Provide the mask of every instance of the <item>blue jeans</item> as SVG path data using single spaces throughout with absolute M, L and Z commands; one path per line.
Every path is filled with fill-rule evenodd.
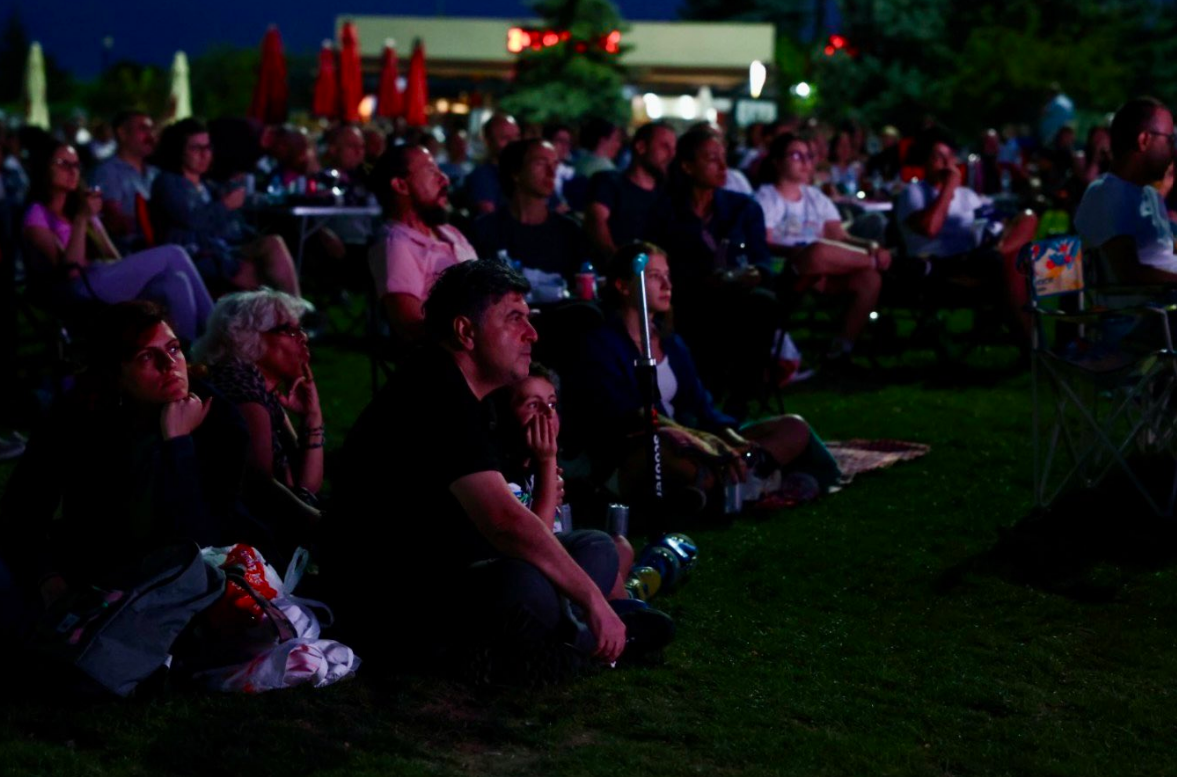
M 526 640 L 538 640 L 550 637 L 562 639 L 586 653 L 593 653 L 597 639 L 583 623 L 577 607 L 571 607 L 563 595 L 541 571 L 531 564 L 520 559 L 500 557 L 476 563 L 467 569 L 462 581 L 464 603 L 460 607 L 467 611 L 474 622 L 465 621 L 463 627 L 473 626 L 475 635 L 505 624 L 518 625 L 520 633 L 513 635 Z M 579 530 L 556 536 L 567 552 L 607 597 L 615 582 L 619 563 L 613 539 L 602 531 Z
M 187 253 L 179 246 L 165 245 L 132 254 L 116 262 L 92 264 L 83 271 L 83 276 L 70 282 L 69 295 L 76 299 L 95 299 L 110 304 L 136 299 L 148 299 L 161 303 L 166 309 L 177 336 L 190 343 L 201 333 L 213 304 L 209 292 Z

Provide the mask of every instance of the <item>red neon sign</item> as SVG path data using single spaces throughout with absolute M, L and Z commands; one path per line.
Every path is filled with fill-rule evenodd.
M 571 42 L 576 53 L 585 53 L 591 45 L 611 54 L 620 53 L 621 31 L 615 30 L 595 41 L 572 40 L 571 33 L 567 31 L 533 29 L 518 27 L 510 27 L 507 32 L 507 49 L 509 53 L 519 54 L 529 49 L 537 51 L 555 46 L 565 42 Z

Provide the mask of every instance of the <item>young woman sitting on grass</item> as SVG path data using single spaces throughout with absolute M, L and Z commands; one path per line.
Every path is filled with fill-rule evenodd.
M 68 590 L 80 586 L 124 590 L 135 581 L 140 560 L 150 551 L 177 538 L 191 539 L 202 546 L 259 540 L 237 496 L 245 463 L 246 429 L 234 407 L 198 381 L 190 383 L 186 360 L 178 339 L 159 306 L 143 302 L 128 302 L 106 308 L 96 326 L 89 363 L 76 388 L 60 400 L 44 424 L 34 432 L 0 502 L 0 551 L 30 614 L 53 603 Z
M 553 532 L 569 531 L 570 527 L 560 524 L 560 508 L 564 502 L 563 473 L 557 462 L 560 419 L 558 408 L 559 379 L 553 371 L 536 362 L 531 362 L 528 378 L 493 394 L 507 480 L 517 495 Z M 634 549 L 625 537 L 615 535 L 614 540 L 619 558 L 619 575 L 609 598 L 613 600 L 628 598 L 623 583 L 628 576 L 634 560 Z
M 747 480 L 746 454 L 764 458 L 779 467 L 811 470 L 826 487 L 836 475 L 837 467 L 803 418 L 791 414 L 745 423 L 718 410 L 699 377 L 685 342 L 670 330 L 672 285 L 665 251 L 650 243 L 635 243 L 619 249 L 607 271 L 608 322 L 586 338 L 573 374 L 569 374 L 566 393 L 569 424 L 575 424 L 576 439 L 583 441 L 599 475 L 616 470 L 618 491 L 627 500 L 643 494 L 650 476 L 646 468 L 642 397 L 634 364 L 639 357 L 642 327 L 640 303 L 632 264 L 637 254 L 648 255 L 645 276 L 652 354 L 657 364 L 657 407 L 660 429 L 663 474 L 670 498 L 682 507 L 702 508 L 707 502 L 722 504 L 719 492 L 725 484 Z

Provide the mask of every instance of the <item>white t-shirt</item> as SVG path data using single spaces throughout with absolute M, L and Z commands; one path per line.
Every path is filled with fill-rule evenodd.
M 728 168 L 723 188 L 727 190 L 743 194 L 752 195 L 753 191 L 751 184 L 745 175 L 739 170 L 732 168 Z
M 975 212 L 985 204 L 985 199 L 971 189 L 961 186 L 955 190 L 943 225 L 939 233 L 933 237 L 922 235 L 910 228 L 907 222 L 910 216 L 928 208 L 938 195 L 938 190 L 925 181 L 911 183 L 904 189 L 898 200 L 896 214 L 907 252 L 911 256 L 947 257 L 969 252 L 979 245 L 979 234 L 974 228 Z
M 794 201 L 786 200 L 776 187 L 770 184 L 764 184 L 757 191 L 754 198 L 763 208 L 769 243 L 786 246 L 803 246 L 811 244 L 824 235 L 825 224 L 830 221 L 840 221 L 841 217 L 834 203 L 816 187 L 803 185 L 801 199 Z
M 1074 224 L 1085 246 L 1096 249 L 1113 238 L 1127 235 L 1134 239 L 1140 264 L 1177 274 L 1177 257 L 1174 253 L 1174 238 L 1168 217 L 1167 209 L 1158 191 L 1151 186 L 1138 186 L 1108 172 L 1091 183 L 1087 189 L 1076 212 Z
M 673 419 L 674 415 L 673 401 L 677 393 L 678 384 L 677 379 L 672 369 L 668 358 L 664 355 L 663 359 L 656 364 L 656 380 L 662 405 L 668 417 Z

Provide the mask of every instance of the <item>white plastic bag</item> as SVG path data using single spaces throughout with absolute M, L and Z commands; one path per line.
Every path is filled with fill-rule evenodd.
M 207 671 L 196 676 L 210 689 L 232 692 L 258 693 L 310 683 L 315 687 L 323 687 L 347 678 L 359 668 L 361 661 L 350 648 L 336 641 L 299 637 L 276 645 L 244 664 Z
M 565 299 L 569 296 L 566 282 L 562 276 L 557 273 L 552 273 L 532 268 L 522 267 L 521 272 L 531 285 L 531 291 L 527 300 L 536 303 L 547 303 L 556 302 Z
M 811 370 L 800 371 L 802 356 L 797 346 L 788 332 L 779 329 L 774 333 L 772 353 L 777 357 L 772 378 L 777 386 L 783 386 L 793 382 L 804 380 L 813 375 Z
M 207 548 L 202 551 L 206 563 L 216 567 L 246 561 L 249 567 L 244 577 L 258 594 L 268 599 L 270 604 L 290 623 L 294 637 L 284 640 L 272 636 L 240 647 L 250 660 L 199 672 L 194 677 L 210 689 L 233 692 L 257 693 L 310 683 L 316 687 L 329 685 L 349 676 L 357 670 L 361 661 L 349 647 L 333 640 L 320 639 L 321 625 L 315 609 L 325 612 L 329 626 L 333 616 L 326 604 L 292 595 L 309 562 L 309 553 L 301 547 L 295 552 L 283 578 L 252 548 L 236 546 L 221 548 Z M 255 628 L 249 633 L 256 634 L 260 631 Z

